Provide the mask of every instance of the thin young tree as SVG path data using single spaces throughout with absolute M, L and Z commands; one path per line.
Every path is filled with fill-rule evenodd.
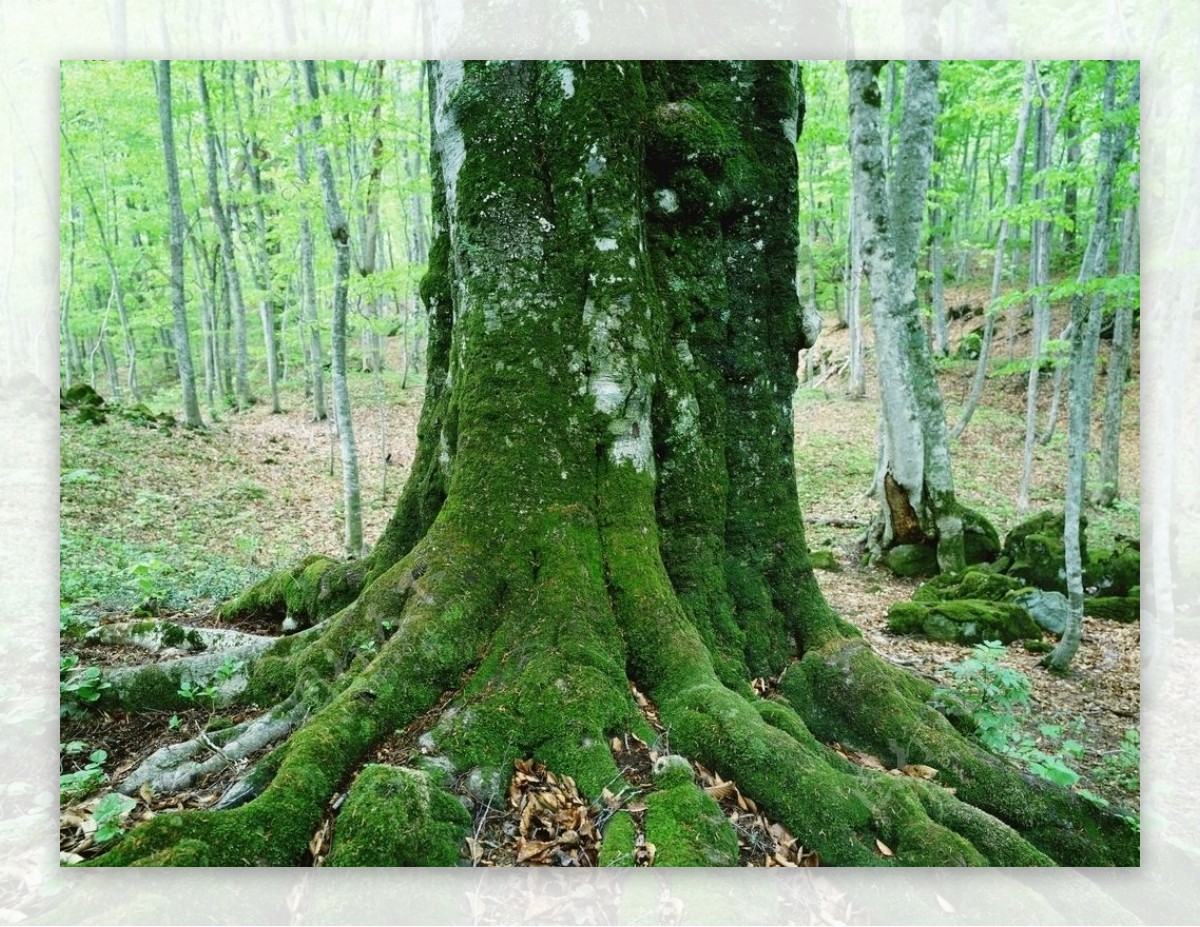
M 980 344 L 979 355 L 969 394 L 959 420 L 949 434 L 952 439 L 960 437 L 968 425 L 980 401 L 988 372 L 995 323 L 1007 254 L 1010 225 L 1009 214 L 1017 202 L 1021 189 L 1028 127 L 1032 105 L 1034 83 L 1036 79 L 1036 62 L 1026 62 L 1022 97 L 1016 133 L 1009 161 L 1003 213 L 1000 218 L 997 235 L 990 294 Z
M 1100 446 L 1098 478 L 1093 500 L 1099 506 L 1112 506 L 1120 496 L 1120 439 L 1125 390 L 1132 349 L 1133 319 L 1132 300 L 1124 300 L 1115 312 L 1111 350 L 1108 361 Z M 1138 207 L 1134 202 L 1126 207 L 1122 222 L 1122 241 L 1118 271 L 1122 275 L 1136 275 L 1140 272 Z M 1136 176 L 1131 182 L 1136 192 L 1137 182 Z
M 314 261 L 314 248 L 307 197 L 303 194 L 309 183 L 308 145 L 304 120 L 300 114 L 300 73 L 298 65 L 290 61 L 292 102 L 296 115 L 296 154 L 297 176 L 301 189 L 299 200 L 299 232 L 301 315 L 302 330 L 306 333 L 307 356 L 312 395 L 314 421 L 324 421 L 327 417 L 324 374 L 324 360 L 317 306 Z
M 1129 136 L 1129 124 L 1114 125 L 1115 93 L 1118 63 L 1110 60 L 1107 64 L 1103 103 L 1104 119 L 1100 134 L 1097 162 L 1096 207 L 1094 223 L 1071 303 L 1072 327 L 1068 393 L 1068 459 L 1064 514 L 1065 565 L 1068 606 L 1066 626 L 1057 646 L 1044 660 L 1045 665 L 1058 672 L 1065 672 L 1077 651 L 1082 639 L 1083 609 L 1083 576 L 1080 533 L 1092 423 L 1091 412 L 1095 364 L 1104 300 L 1104 291 L 1085 292 L 1088 283 L 1106 275 L 1111 237 L 1113 189 L 1117 168 L 1124 157 Z M 1126 106 L 1132 106 L 1139 101 L 1140 76 L 1135 73 Z
M 169 245 L 171 302 L 173 321 L 173 339 L 178 375 L 181 382 L 185 422 L 189 428 L 203 428 L 195 384 L 187 312 L 184 279 L 184 243 L 186 232 L 172 116 L 170 60 L 159 60 L 156 66 L 156 88 L 166 171 L 169 217 Z
M 363 544 L 360 482 L 347 376 L 347 358 L 346 341 L 348 284 L 351 262 L 348 221 L 339 201 L 332 165 L 323 135 L 323 121 L 320 109 L 320 93 L 314 60 L 305 60 L 303 67 L 309 98 L 312 104 L 311 125 L 324 201 L 327 224 L 335 251 L 331 353 L 331 374 L 334 410 L 341 453 L 346 555 L 351 558 L 361 557 Z
M 209 202 L 214 224 L 217 228 L 229 310 L 232 316 L 234 336 L 234 374 L 236 399 L 239 411 L 247 408 L 254 402 L 249 380 L 246 316 L 229 213 L 222 201 L 219 180 L 219 158 L 217 146 L 217 134 L 203 62 L 198 67 L 198 89 L 205 130 L 206 169 Z

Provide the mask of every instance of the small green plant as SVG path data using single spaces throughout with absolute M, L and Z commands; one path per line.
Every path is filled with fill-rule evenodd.
M 1041 778 L 1060 786 L 1069 787 L 1079 782 L 1079 774 L 1068 765 L 1082 756 L 1085 747 L 1074 739 L 1061 740 L 1063 728 L 1057 725 L 1041 724 L 1039 732 L 1044 743 L 1058 745 L 1052 753 L 1042 748 L 1037 736 L 1029 732 L 1021 721 L 1030 703 L 1031 681 L 1022 673 L 999 663 L 1004 647 L 997 641 L 976 644 L 971 657 L 949 668 L 956 682 L 953 688 L 937 688 L 934 694 L 934 705 L 942 711 L 967 711 L 973 720 L 975 735 L 989 751 L 1013 760 Z
M 118 793 L 109 793 L 102 798 L 92 813 L 92 819 L 97 824 L 93 839 L 97 845 L 108 842 L 124 833 L 121 819 L 137 804 L 134 800 Z
M 87 763 L 79 769 L 69 773 L 60 774 L 60 799 L 65 800 L 83 797 L 96 790 L 108 780 L 102 768 L 107 759 L 107 753 L 103 750 L 96 750 L 89 755 Z M 73 741 L 64 745 L 60 744 L 60 751 L 65 755 L 73 755 L 87 750 L 87 744 L 81 741 Z
M 97 618 L 91 615 L 81 614 L 72 606 L 66 603 L 60 602 L 60 636 L 64 638 L 79 638 L 96 625 Z
M 1128 728 L 1125 733 L 1123 739 L 1116 752 L 1107 756 L 1096 772 L 1096 777 L 1127 792 L 1140 792 L 1140 734 L 1137 728 Z
M 169 730 L 174 731 L 178 730 L 181 726 L 181 720 L 177 714 L 173 714 L 168 722 L 168 726 Z
M 232 655 L 228 655 L 212 676 L 204 680 L 185 679 L 181 681 L 177 694 L 185 700 L 205 705 L 211 710 L 215 710 L 221 695 L 222 686 L 241 672 L 244 666 L 244 661 L 236 660 Z M 178 725 L 177 716 L 172 719 Z
M 100 699 L 102 692 L 112 686 L 104 680 L 99 667 L 80 667 L 79 656 L 75 654 L 60 655 L 60 717 L 81 717 L 89 707 Z

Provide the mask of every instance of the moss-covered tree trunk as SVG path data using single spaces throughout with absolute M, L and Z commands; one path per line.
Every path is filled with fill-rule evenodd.
M 621 779 L 611 739 L 645 727 L 629 681 L 653 699 L 674 751 L 727 776 L 827 864 L 1135 864 L 1138 846 L 1121 823 L 1064 792 L 1031 783 L 963 738 L 930 706 L 928 685 L 883 663 L 827 605 L 813 579 L 797 502 L 792 410 L 798 351 L 808 343 L 795 290 L 797 212 L 795 141 L 803 110 L 798 70 L 790 63 L 442 62 L 431 65 L 435 238 L 423 294 L 431 319 L 428 384 L 414 467 L 396 514 L 368 559 L 348 566 L 317 558 L 250 591 L 226 609 L 329 619 L 264 650 L 239 698 L 280 701 L 277 718 L 312 715 L 243 781 L 236 808 L 160 816 L 127 836 L 100 861 L 110 864 L 300 864 L 330 802 L 376 742 L 449 699 L 422 744 L 427 775 L 372 772 L 353 800 L 356 816 L 386 793 L 423 810 L 414 833 L 455 825 L 440 785 L 451 775 L 499 802 L 516 758 L 536 758 L 594 800 Z M 903 763 L 935 766 L 944 785 L 855 767 L 824 744 L 836 740 Z M 409 847 L 364 855 L 336 849 L 332 857 L 385 864 L 445 861 L 444 844 L 414 858 Z M 703 800 L 675 780 L 646 803 L 668 817 Z M 713 856 L 675 845 L 658 848 L 662 860 L 703 863 Z M 778 697 L 758 698 L 750 684 L 756 676 L 778 677 Z M 632 840 L 631 828 L 613 825 L 605 840 Z

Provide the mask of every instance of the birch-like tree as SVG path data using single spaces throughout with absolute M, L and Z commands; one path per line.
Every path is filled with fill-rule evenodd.
M 908 62 L 898 146 L 894 161 L 890 203 L 885 183 L 880 125 L 879 62 L 848 62 L 853 180 L 871 301 L 882 411 L 882 438 L 876 485 L 881 507 L 868 531 L 868 546 L 878 556 L 888 555 L 894 567 L 897 547 L 932 549 L 937 570 L 959 570 L 967 560 L 963 518 L 990 549 L 996 546 L 995 530 L 956 501 L 942 400 L 918 308 L 916 286 L 920 232 L 932 155 L 934 122 L 937 111 L 938 62 Z

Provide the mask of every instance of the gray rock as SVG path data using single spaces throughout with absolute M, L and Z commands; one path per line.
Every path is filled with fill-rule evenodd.
M 1059 636 L 1064 632 L 1068 615 L 1068 603 L 1066 597 L 1060 592 L 1031 589 L 1013 596 L 1010 601 L 1026 609 L 1042 629 Z

